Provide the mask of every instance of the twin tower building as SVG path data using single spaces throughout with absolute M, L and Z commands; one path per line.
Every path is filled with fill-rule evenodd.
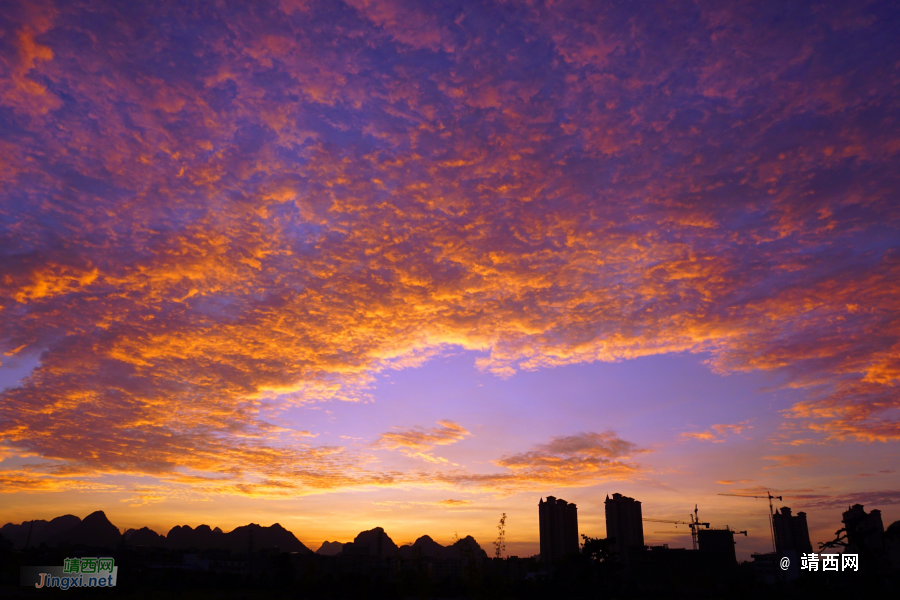
M 577 554 L 580 550 L 576 504 L 549 496 L 539 502 L 540 554 L 542 562 L 554 562 L 563 556 L 569 554 Z M 615 539 L 615 551 L 623 556 L 628 548 L 644 546 L 641 506 L 640 502 L 615 492 L 611 499 L 608 495 L 605 502 L 606 524 L 607 536 Z

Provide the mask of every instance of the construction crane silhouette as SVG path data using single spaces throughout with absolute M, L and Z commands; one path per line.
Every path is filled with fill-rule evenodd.
M 701 526 L 709 529 L 710 525 L 709 523 L 703 523 L 699 522 L 697 505 L 695 505 L 694 513 L 689 515 L 691 521 L 684 521 L 648 518 L 641 518 L 644 521 L 659 523 L 667 523 L 676 525 L 681 524 L 688 525 L 691 531 L 693 549 L 697 551 L 698 547 L 697 532 Z
M 742 497 L 760 499 L 768 499 L 769 503 L 770 513 L 769 517 L 771 541 L 772 541 L 773 552 L 777 552 L 774 530 L 774 510 L 772 500 L 777 499 L 783 501 L 782 496 L 773 496 L 768 490 L 765 496 L 757 495 L 733 494 L 717 494 L 723 496 Z

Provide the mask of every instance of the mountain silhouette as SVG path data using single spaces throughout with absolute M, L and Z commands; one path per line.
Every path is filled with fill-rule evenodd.
M 296 538 L 293 533 L 283 528 L 280 524 L 276 523 L 269 527 L 252 524 L 238 527 L 226 534 L 219 528 L 212 529 L 207 525 L 201 525 L 194 529 L 187 525 L 173 527 L 166 536 L 166 544 L 173 549 L 194 549 L 198 550 L 211 549 L 226 549 L 236 553 L 246 553 L 250 544 L 250 536 L 252 535 L 252 550 L 277 547 L 284 552 L 312 553 L 312 551 Z
M 225 535 L 220 528 L 211 529 L 209 526 L 204 524 L 193 529 L 188 525 L 173 527 L 168 533 L 166 537 L 166 543 L 169 548 L 174 549 L 196 549 L 201 550 L 213 548 L 226 548 Z
M 398 547 L 384 531 L 380 526 L 376 528 L 359 533 L 354 540 L 353 544 L 355 548 L 368 548 L 368 554 L 374 556 L 388 557 L 396 555 L 398 551 Z
M 487 559 L 488 555 L 471 535 L 466 537 L 455 542 L 454 544 L 447 548 L 448 552 L 448 557 L 453 558 L 462 558 L 469 557 L 475 559 Z
M 100 548 L 116 548 L 121 541 L 122 537 L 118 530 L 107 518 L 103 510 L 92 513 L 79 523 L 70 529 L 47 538 L 47 544 L 52 546 L 62 544 L 81 545 Z
M 400 557 L 407 559 L 423 557 L 438 559 L 448 557 L 448 549 L 434 541 L 430 536 L 424 535 L 419 538 L 411 545 L 405 545 L 399 548 Z
M 267 527 L 253 523 L 238 527 L 228 533 L 204 524 L 195 529 L 188 525 L 176 526 L 163 536 L 148 528 L 130 529 L 122 536 L 102 511 L 96 511 L 82 520 L 72 515 L 66 515 L 50 520 L 25 521 L 19 525 L 8 523 L 0 529 L 0 536 L 16 548 L 24 548 L 30 528 L 32 547 L 44 542 L 51 546 L 62 544 L 77 545 L 99 548 L 115 548 L 122 542 L 131 547 L 164 547 L 174 550 L 197 550 L 214 549 L 229 550 L 238 554 L 277 547 L 281 552 L 313 553 L 294 534 L 277 523 Z M 425 534 L 411 545 L 397 546 L 380 526 L 359 533 L 352 543 L 354 552 L 384 558 L 398 556 L 402 558 L 463 559 L 487 559 L 487 554 L 470 535 L 449 546 L 444 547 Z M 350 544 L 325 541 L 315 553 L 320 555 L 335 556 L 349 550 Z
M 246 552 L 252 535 L 252 546 L 253 550 L 278 547 L 281 552 L 296 552 L 306 554 L 314 553 L 295 537 L 293 533 L 283 528 L 280 524 L 276 523 L 269 527 L 265 527 L 252 523 L 245 526 L 238 527 L 224 536 L 226 540 L 226 548 L 236 552 Z
M 132 529 L 127 530 L 123 536 L 126 546 L 167 547 L 167 541 L 165 537 L 146 527 L 144 527 L 138 530 Z
M 429 535 L 424 535 L 416 540 L 412 545 L 405 545 L 399 548 L 399 554 L 401 558 L 410 559 L 417 558 L 448 559 L 460 559 L 464 558 L 479 559 L 487 559 L 487 554 L 471 535 L 458 540 L 450 546 L 445 547 L 436 542 Z
M 332 556 L 337 555 L 341 553 L 343 548 L 343 544 L 339 542 L 333 542 L 325 541 L 316 552 L 316 554 L 328 556 Z
M 19 525 L 7 523 L 0 531 L 4 537 L 12 542 L 15 548 L 25 548 L 26 542 L 33 547 L 38 546 L 52 537 L 70 530 L 82 521 L 79 517 L 72 515 L 64 515 L 48 521 L 42 520 L 26 521 Z M 28 538 L 30 529 L 31 533 L 30 541 Z

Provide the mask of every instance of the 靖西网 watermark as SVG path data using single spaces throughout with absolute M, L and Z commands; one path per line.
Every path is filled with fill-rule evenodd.
M 94 588 L 115 587 L 116 583 L 118 567 L 114 565 L 114 559 L 109 557 L 86 557 L 84 558 L 65 558 L 63 566 L 29 566 L 21 567 L 20 574 L 20 584 L 26 586 L 33 586 L 37 588 L 59 588 L 65 590 L 77 587 L 89 587 Z
M 858 571 L 859 565 L 858 554 L 827 554 L 805 553 L 801 555 L 801 562 L 800 569 L 812 572 L 820 571 L 821 564 L 821 571 Z

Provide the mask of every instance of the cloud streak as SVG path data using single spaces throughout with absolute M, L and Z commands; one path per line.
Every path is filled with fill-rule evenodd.
M 405 448 L 415 450 L 428 450 L 438 445 L 449 445 L 464 439 L 472 434 L 457 423 L 447 420 L 438 421 L 439 427 L 426 430 L 421 428 L 395 428 L 395 431 L 384 433 L 380 435 L 375 444 L 390 449 Z
M 713 424 L 709 430 L 696 432 L 683 432 L 680 436 L 684 439 L 693 439 L 699 441 L 709 441 L 715 443 L 721 443 L 729 434 L 740 435 L 745 429 L 752 429 L 753 425 L 749 425 L 749 420 L 734 424 Z
M 626 479 L 643 475 L 641 467 L 630 460 L 635 455 L 647 451 L 619 437 L 612 431 L 602 433 L 590 432 L 552 438 L 550 442 L 537 445 L 529 451 L 504 456 L 493 462 L 497 466 L 503 468 L 503 472 L 492 474 L 482 474 L 459 471 L 437 473 L 430 477 L 433 481 L 458 486 L 473 487 L 505 493 L 536 489 L 545 489 L 549 486 L 558 487 L 581 487 L 605 481 Z
M 406 429 L 402 428 L 395 428 L 395 431 L 381 434 L 375 442 L 374 446 L 394 450 L 398 450 L 407 456 L 419 458 L 434 464 L 450 464 L 447 459 L 433 455 L 427 451 L 439 445 L 447 445 L 455 443 L 472 434 L 453 421 L 443 420 L 438 422 L 439 427 L 426 430 L 419 428 Z

